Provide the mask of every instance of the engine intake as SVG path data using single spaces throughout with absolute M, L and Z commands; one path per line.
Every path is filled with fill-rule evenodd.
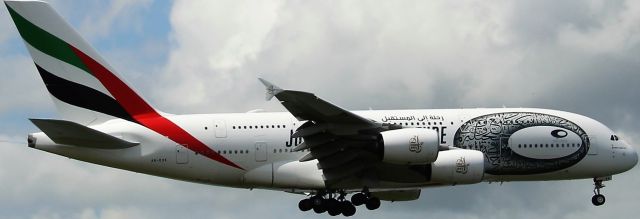
M 426 164 L 434 162 L 438 158 L 439 144 L 438 133 L 434 130 L 428 129 L 407 128 L 401 129 L 386 131 L 380 133 L 380 145 L 382 145 L 382 161 L 387 163 L 396 164 Z

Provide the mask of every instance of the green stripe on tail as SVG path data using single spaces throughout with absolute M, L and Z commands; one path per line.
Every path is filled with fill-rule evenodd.
M 68 44 L 59 38 L 51 34 L 30 22 L 7 5 L 10 14 L 14 21 L 21 36 L 28 44 L 44 53 L 81 69 L 90 74 L 91 74 L 87 67 L 77 55 L 76 55 Z

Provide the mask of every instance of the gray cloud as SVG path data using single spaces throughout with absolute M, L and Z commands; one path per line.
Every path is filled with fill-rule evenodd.
M 262 75 L 283 87 L 309 91 L 348 109 L 384 109 L 524 106 L 559 109 L 583 114 L 604 122 L 633 144 L 640 144 L 638 111 L 639 57 L 640 4 L 635 1 L 530 1 L 485 3 L 480 1 L 343 1 L 335 2 L 313 1 L 175 1 L 170 14 L 172 31 L 168 37 L 168 57 L 163 66 L 135 65 L 135 57 L 122 54 L 145 54 L 126 48 L 118 48 L 106 56 L 129 78 L 162 110 L 179 113 L 238 112 L 259 108 L 275 111 L 285 110 L 276 102 L 263 102 L 263 89 L 255 78 Z M 88 164 L 29 149 L 21 145 L 0 143 L 3 151 L 0 155 L 0 212 L 7 218 L 166 218 L 189 216 L 203 218 L 274 218 L 327 217 L 297 211 L 296 203 L 301 197 L 281 192 L 232 189 L 180 182 Z M 637 215 L 639 175 L 637 168 L 614 178 L 605 189 L 608 200 L 606 206 L 594 207 L 589 203 L 593 183 L 589 180 L 487 184 L 425 189 L 420 200 L 406 203 L 384 203 L 382 209 L 374 212 L 359 209 L 357 217 L 376 218 L 599 218 L 606 217 L 631 218 Z M 14 81 L 0 81 L 0 85 L 15 90 L 23 86 L 37 88 L 13 97 L 2 91 L 0 113 L 48 105 L 43 86 L 34 82 L 37 75 L 24 55 L 2 54 L 1 60 L 19 78 Z M 11 25 L 9 37 L 0 32 L 0 42 L 17 34 Z M 138 78 L 157 77 L 152 83 Z M 2 137 L 22 140 L 24 135 Z M 152 48 L 164 42 L 154 42 L 146 48 Z M 3 12 L 0 28 L 8 17 Z M 97 35 L 109 36 L 109 30 Z M 14 122 L 5 122 L 4 130 Z M 34 128 L 21 128 L 24 133 Z M 135 29 L 135 24 L 124 28 Z

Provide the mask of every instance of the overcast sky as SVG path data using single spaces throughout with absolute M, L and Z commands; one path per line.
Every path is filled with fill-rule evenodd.
M 137 90 L 159 109 L 174 113 L 208 113 L 245 112 L 250 110 L 285 111 L 276 101 L 264 102 L 264 89 L 256 78 L 264 77 L 285 88 L 309 91 L 347 109 L 469 108 L 474 107 L 538 107 L 570 111 L 592 117 L 606 124 L 633 145 L 640 144 L 640 71 L 640 1 L 593 0 L 589 1 L 469 1 L 213 1 L 155 1 L 151 0 L 81 1 L 55 0 L 52 5 L 78 29 Z M 319 217 L 312 213 L 298 212 L 297 203 L 301 196 L 280 192 L 231 189 L 181 182 L 94 165 L 27 148 L 24 143 L 27 133 L 37 131 L 26 118 L 56 116 L 53 105 L 4 6 L 0 12 L 0 74 L 0 207 L 0 218 L 184 218 L 286 218 Z M 359 207 L 356 217 L 363 218 L 634 218 L 640 214 L 640 169 L 636 168 L 606 182 L 607 203 L 600 207 L 591 206 L 592 180 L 491 184 L 425 189 L 419 201 L 385 203 L 374 213 Z

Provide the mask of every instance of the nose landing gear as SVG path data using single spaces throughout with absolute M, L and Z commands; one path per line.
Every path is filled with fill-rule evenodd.
M 611 176 L 607 176 L 609 177 L 600 177 L 594 178 L 594 191 L 593 189 L 594 195 L 591 200 L 593 205 L 598 206 L 600 206 L 604 204 L 606 200 L 604 195 L 602 195 L 600 189 L 604 188 L 605 186 L 602 181 L 606 181 L 611 180 Z

